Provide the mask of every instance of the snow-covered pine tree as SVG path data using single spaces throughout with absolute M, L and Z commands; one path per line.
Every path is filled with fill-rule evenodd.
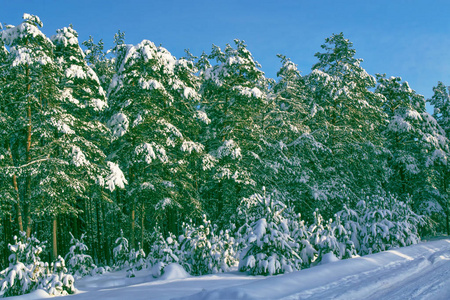
M 39 281 L 37 288 L 45 290 L 49 295 L 56 296 L 61 296 L 75 293 L 76 291 L 74 286 L 75 278 L 70 274 L 68 274 L 68 271 L 65 265 L 65 260 L 59 255 L 56 261 L 52 262 L 50 269 L 47 262 L 44 264 L 44 268 L 43 277 Z
M 251 224 L 252 230 L 247 237 L 247 248 L 240 253 L 239 266 L 239 271 L 247 271 L 254 275 L 273 275 L 295 271 L 301 269 L 302 260 L 298 252 L 299 248 L 299 244 L 294 241 L 290 234 L 288 222 L 283 216 L 283 212 L 286 208 L 285 204 L 279 201 L 272 199 L 271 195 L 265 193 L 265 189 L 263 189 L 263 195 L 257 193 L 248 198 L 244 198 L 241 203 L 241 211 L 248 211 L 247 220 L 254 220 Z
M 307 125 L 309 120 L 314 117 L 316 107 L 311 106 L 311 92 L 306 84 L 306 78 L 302 77 L 296 65 L 284 56 L 280 55 L 282 66 L 278 73 L 279 80 L 273 87 L 272 94 L 269 98 L 270 104 L 267 108 L 263 131 L 264 151 L 262 155 L 266 173 L 260 179 L 266 178 L 266 185 L 271 189 L 276 189 L 279 195 L 294 208 L 305 216 L 311 215 L 317 205 L 315 201 L 324 195 L 318 188 L 317 182 L 320 178 L 320 174 L 324 172 L 321 159 L 328 156 L 331 150 L 316 139 Z
M 138 243 L 138 250 L 132 249 L 131 250 L 129 254 L 129 259 L 130 265 L 133 270 L 142 270 L 142 269 L 147 267 L 146 259 L 146 255 L 140 243 Z
M 8 249 L 7 246 L 12 236 L 13 229 L 15 229 L 23 231 L 23 223 L 21 217 L 21 211 L 19 214 L 20 204 L 20 197 L 18 187 L 16 171 L 9 174 L 5 172 L 0 172 L 0 218 L 1 222 L 0 231 L 4 238 L 0 243 L 0 269 L 6 268 L 7 264 Z M 3 41 L 0 37 L 0 169 L 13 166 L 14 162 L 12 158 L 11 146 L 10 145 L 9 134 L 12 130 L 13 119 L 14 115 L 9 105 L 9 98 L 5 87 L 8 83 L 8 69 L 6 68 L 8 55 L 8 52 L 4 45 Z
M 57 83 L 56 79 L 59 71 L 53 60 L 53 46 L 51 42 L 38 28 L 43 26 L 39 18 L 28 14 L 23 14 L 24 22 L 18 26 L 6 26 L 1 32 L 1 39 L 9 50 L 6 62 L 2 67 L 4 81 L 2 92 L 7 98 L 7 102 L 3 103 L 5 110 L 9 117 L 9 130 L 5 138 L 8 142 L 6 146 L 9 150 L 11 162 L 8 168 L 2 172 L 12 176 L 20 174 L 20 178 L 16 178 L 19 186 L 17 190 L 21 191 L 20 200 L 17 209 L 17 216 L 18 228 L 26 229 L 28 237 L 31 233 L 31 224 L 33 208 L 35 198 L 39 198 L 40 194 L 36 189 L 36 176 L 31 175 L 41 172 L 36 171 L 40 164 L 48 160 L 40 151 L 44 147 L 36 143 L 40 141 L 44 142 L 46 133 L 44 130 L 37 130 L 36 126 L 45 127 L 47 122 L 43 120 L 42 107 L 54 102 L 58 95 Z M 21 224 L 22 218 L 21 213 L 25 214 L 25 224 Z M 48 121 L 52 116 L 49 112 L 44 119 Z M 58 121 L 53 118 L 54 124 Z
M 446 138 L 450 139 L 450 103 L 449 88 L 441 82 L 438 82 L 437 86 L 432 88 L 434 93 L 431 99 L 426 100 L 435 107 L 433 115 L 440 127 L 444 130 Z M 434 166 L 434 170 L 432 178 L 434 184 L 438 187 L 434 192 L 438 201 L 444 212 L 445 216 L 445 226 L 448 234 L 450 234 L 450 203 L 448 191 L 449 186 L 450 172 L 448 164 L 439 164 Z M 432 217 L 435 218 L 433 211 L 440 212 L 439 209 L 433 209 L 431 213 Z M 444 230 L 440 228 L 436 228 L 440 231 Z
M 75 133 L 64 141 L 71 150 L 73 156 L 72 163 L 75 167 L 73 171 L 78 172 L 82 169 L 85 173 L 84 180 L 78 178 L 78 184 L 84 191 L 73 203 L 75 209 L 85 211 L 73 224 L 81 223 L 81 228 L 74 228 L 70 229 L 80 233 L 83 229 L 89 230 L 81 220 L 88 219 L 88 215 L 95 212 L 98 217 L 98 212 L 104 204 L 105 196 L 101 191 L 99 177 L 105 177 L 109 174 L 105 160 L 106 156 L 103 151 L 109 146 L 110 131 L 100 120 L 102 114 L 107 107 L 106 94 L 101 85 L 98 76 L 87 64 L 84 53 L 80 47 L 78 39 L 78 33 L 70 26 L 58 30 L 52 38 L 55 48 L 56 60 L 63 74 L 59 82 L 62 92 L 62 100 L 60 106 L 67 115 L 67 119 L 71 120 L 73 130 Z M 96 238 L 102 245 L 106 241 L 101 241 L 102 236 L 100 232 L 92 231 L 92 239 Z M 91 212 L 88 207 L 96 210 Z M 76 175 L 70 173 L 70 178 Z M 98 245 L 99 251 L 102 246 Z
M 148 263 L 152 268 L 152 273 L 155 278 L 161 276 L 164 271 L 165 266 L 172 263 L 179 263 L 180 252 L 178 240 L 177 240 L 176 236 L 169 232 L 169 236 L 165 239 L 159 226 L 155 226 L 152 232 L 150 240 L 151 240 L 151 246 L 150 251 L 147 258 Z
M 126 45 L 119 42 L 115 48 L 117 73 L 114 77 L 109 90 L 110 111 L 108 125 L 114 135 L 110 156 L 112 160 L 117 161 L 126 172 L 129 184 L 126 197 L 130 219 L 131 245 L 135 244 L 137 212 L 140 212 L 141 224 L 145 224 L 146 212 L 150 213 L 152 218 L 167 230 L 174 232 L 178 231 L 180 226 L 178 221 L 183 214 L 188 215 L 197 213 L 200 209 L 196 188 L 194 184 L 195 172 L 192 172 L 192 164 L 195 164 L 204 147 L 195 140 L 199 126 L 196 117 L 197 112 L 195 106 L 199 100 L 197 79 L 193 75 L 193 63 L 185 59 L 176 59 L 165 48 L 156 46 L 147 39 L 136 45 Z
M 55 51 L 64 49 L 72 53 L 76 66 L 76 50 L 78 46 L 72 32 L 66 31 L 66 37 L 63 31 L 59 32 L 58 48 L 39 30 L 42 24 L 38 17 L 25 14 L 23 23 L 16 27 L 10 26 L 1 32 L 2 39 L 9 48 L 7 68 L 9 76 L 5 90 L 10 96 L 9 104 L 13 122 L 10 127 L 15 129 L 10 132 L 8 138 L 11 149 L 13 164 L 5 170 L 9 175 L 21 174 L 17 181 L 19 185 L 21 211 L 25 215 L 27 236 L 31 234 L 32 220 L 39 218 L 47 220 L 53 226 L 53 236 L 56 237 L 57 221 L 58 215 L 77 214 L 76 201 L 81 198 L 88 198 L 92 185 L 102 175 L 105 156 L 100 148 L 95 144 L 101 124 L 92 120 L 82 119 L 83 113 L 76 110 L 77 106 L 73 95 L 68 95 L 63 86 L 71 80 L 63 81 L 64 75 L 74 78 L 78 76 L 64 70 L 64 61 L 68 62 L 68 69 L 71 69 L 70 57 L 65 60 L 63 54 L 59 51 L 59 58 L 55 59 Z M 53 246 L 53 256 L 57 257 L 57 248 Z M 56 245 L 55 238 L 52 245 Z M 74 87 L 73 80 L 70 84 Z
M 312 67 L 312 72 L 307 77 L 307 85 L 311 92 L 310 115 L 306 123 L 309 127 L 315 140 L 326 147 L 330 151 L 319 158 L 322 168 L 318 168 L 314 175 L 315 182 L 308 182 L 312 188 L 310 197 L 313 203 L 312 207 L 321 207 L 321 211 L 326 215 L 330 216 L 342 207 L 343 203 L 351 201 L 353 206 L 357 201 L 360 190 L 377 190 L 385 179 L 384 175 L 387 171 L 385 160 L 386 152 L 382 145 L 382 138 L 380 127 L 385 119 L 381 106 L 385 98 L 380 95 L 369 90 L 375 86 L 375 78 L 369 75 L 360 65 L 362 60 L 354 57 L 356 52 L 351 42 L 340 33 L 327 38 L 322 46 L 323 52 L 314 54 L 320 61 Z
M 388 122 L 384 132 L 386 139 L 386 146 L 389 150 L 391 157 L 389 162 L 392 174 L 387 187 L 390 192 L 397 195 L 405 201 L 409 194 L 412 198 L 412 204 L 415 211 L 428 215 L 437 207 L 442 207 L 441 213 L 448 212 L 448 201 L 445 192 L 441 194 L 442 189 L 436 189 L 440 184 L 441 177 L 436 175 L 436 170 L 447 168 L 449 148 L 449 143 L 445 133 L 436 120 L 426 111 L 424 97 L 410 88 L 407 82 L 402 82 L 400 77 L 392 77 L 388 78 L 384 75 L 377 75 L 378 83 L 376 91 L 384 95 L 386 99 L 383 109 L 388 116 Z
M 91 35 L 88 40 L 83 42 L 82 45 L 88 48 L 84 51 L 85 55 L 85 59 L 89 65 L 94 71 L 97 75 L 100 81 L 102 87 L 106 92 L 110 85 L 114 72 L 114 64 L 111 58 L 107 57 L 106 53 L 104 51 L 104 44 L 102 40 L 97 43 L 95 43 Z
M 0 272 L 0 296 L 6 297 L 26 294 L 36 289 L 43 276 L 44 268 L 44 263 L 41 261 L 40 256 L 45 248 L 45 243 L 41 242 L 32 235 L 31 237 L 27 238 L 25 232 L 20 232 L 19 237 L 14 236 L 15 244 L 13 245 L 9 244 L 8 246 L 11 253 L 9 257 L 9 267 Z
M 96 267 L 93 260 L 91 256 L 87 254 L 88 248 L 84 242 L 85 234 L 83 233 L 79 239 L 76 238 L 70 233 L 71 239 L 70 241 L 71 245 L 69 252 L 65 256 L 64 261 L 67 262 L 67 267 L 69 271 L 75 278 L 79 278 L 83 277 L 87 275 L 92 275 L 92 272 Z
M 115 244 L 115 246 L 113 250 L 113 256 L 114 266 L 119 269 L 130 266 L 128 260 L 129 256 L 129 246 L 128 239 L 125 238 L 123 234 L 123 233 L 122 229 L 120 232 L 120 236 L 116 239 Z
M 302 261 L 301 268 L 306 268 L 310 267 L 311 263 L 315 261 L 317 256 L 318 252 L 313 246 L 310 242 L 311 238 L 311 233 L 308 226 L 302 218 L 300 213 L 296 214 L 293 207 L 288 207 L 283 213 L 283 214 L 287 220 L 289 229 L 290 235 L 296 244 L 295 247 Z
M 208 58 L 217 62 L 212 66 L 203 55 L 200 72 L 202 80 L 201 93 L 204 101 L 201 106 L 211 120 L 208 130 L 203 136 L 205 146 L 211 162 L 211 168 L 205 174 L 205 180 L 201 192 L 205 207 L 208 213 L 221 226 L 229 223 L 231 217 L 235 212 L 242 198 L 253 194 L 258 183 L 257 179 L 262 173 L 260 153 L 263 151 L 261 142 L 264 112 L 267 102 L 267 85 L 268 81 L 260 69 L 260 65 L 253 58 L 243 41 L 235 40 L 235 47 L 227 45 L 223 52 L 218 46 L 213 46 L 212 52 Z
M 419 226 L 423 225 L 424 219 L 412 211 L 409 204 L 400 200 L 391 194 L 383 195 L 375 195 L 359 202 L 357 206 L 359 213 L 359 224 L 361 228 L 359 233 L 360 245 L 359 255 L 363 255 L 370 254 L 395 248 L 407 246 L 418 243 L 420 239 L 418 232 Z
M 234 240 L 231 236 L 229 231 L 219 231 L 216 225 L 211 223 L 204 214 L 201 224 L 196 226 L 191 222 L 183 225 L 184 234 L 179 237 L 180 247 L 180 255 L 181 263 L 190 274 L 195 275 L 200 275 L 223 272 L 229 271 L 231 266 L 235 264 L 234 247 L 233 249 Z

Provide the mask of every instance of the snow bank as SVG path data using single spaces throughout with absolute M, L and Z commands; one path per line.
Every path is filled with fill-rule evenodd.
M 164 272 L 162 276 L 159 278 L 162 280 L 171 280 L 182 279 L 190 277 L 190 275 L 186 272 L 182 266 L 176 263 L 171 263 L 164 268 Z
M 9 297 L 8 298 L 8 299 L 15 300 L 31 300 L 47 298 L 54 298 L 48 294 L 48 293 L 41 289 L 39 289 L 27 294 L 19 296 Z

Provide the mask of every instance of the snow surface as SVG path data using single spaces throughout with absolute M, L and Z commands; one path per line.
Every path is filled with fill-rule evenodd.
M 169 265 L 161 278 L 154 279 L 150 270 L 137 271 L 135 278 L 126 278 L 126 271 L 113 272 L 93 277 L 86 277 L 76 282 L 77 294 L 69 296 L 68 300 L 113 299 L 176 299 L 180 300 L 257 299 L 406 299 L 450 299 L 450 239 L 442 239 L 361 257 L 338 261 L 331 257 L 319 266 L 283 275 L 265 277 L 261 276 L 249 276 L 244 273 L 232 272 L 194 277 L 187 274 L 178 264 Z M 12 297 L 9 299 L 40 299 L 48 297 L 44 291 L 37 291 L 32 294 L 19 297 Z

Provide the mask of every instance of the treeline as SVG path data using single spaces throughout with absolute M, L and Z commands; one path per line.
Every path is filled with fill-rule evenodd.
M 155 227 L 160 227 L 164 236 L 183 233 L 183 222 L 201 223 L 204 215 L 221 229 L 235 230 L 252 221 L 242 217 L 243 204 L 263 190 L 275 201 L 282 203 L 294 214 L 300 213 L 309 224 L 314 224 L 316 208 L 327 220 L 343 209 L 356 209 L 362 200 L 381 198 L 395 199 L 426 218 L 427 222 L 421 229 L 421 233 L 448 230 L 448 183 L 449 91 L 443 83 L 438 83 L 429 102 L 436 108 L 432 116 L 425 109 L 426 100 L 398 77 L 371 76 L 361 66 L 350 41 L 340 33 L 327 38 L 310 73 L 302 76 L 294 63 L 280 54 L 281 65 L 277 81 L 266 78 L 244 43 L 238 40 L 222 49 L 214 45 L 210 53 L 195 57 L 187 51 L 185 57 L 176 59 L 164 48 L 146 40 L 136 45 L 127 45 L 121 32 L 116 35 L 113 49 L 105 51 L 102 41 L 95 43 L 92 38 L 80 45 L 76 31 L 71 26 L 59 30 L 49 39 L 39 30 L 42 24 L 38 17 L 25 14 L 23 23 L 17 26 L 5 26 L 0 32 L 0 163 L 1 268 L 8 266 L 8 245 L 23 230 L 29 238 L 33 232 L 40 240 L 52 241 L 45 259 L 50 260 L 69 252 L 70 232 L 77 238 L 87 232 L 85 241 L 96 264 L 111 265 L 114 243 L 122 229 L 134 249 L 142 247 L 148 254 Z

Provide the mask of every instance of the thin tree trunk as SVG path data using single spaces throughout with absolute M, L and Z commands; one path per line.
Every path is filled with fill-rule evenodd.
M 132 249 L 136 249 L 135 244 L 135 229 L 136 213 L 135 215 L 136 209 L 136 203 L 133 199 L 133 202 L 131 214 L 131 247 Z
M 100 228 L 100 220 L 99 205 L 98 201 L 95 201 L 96 218 L 97 224 L 96 223 L 97 233 L 97 238 L 98 252 L 97 250 L 98 255 L 97 259 L 100 261 L 102 261 L 104 259 L 100 257 L 103 251 L 102 250 L 102 240 Z
M 26 89 L 27 91 L 27 121 L 28 119 L 26 142 L 26 160 L 28 164 L 31 160 L 31 144 L 32 124 L 31 101 L 29 94 L 31 90 L 30 70 L 28 65 L 26 65 L 26 77 L 28 81 Z M 31 217 L 30 213 L 31 195 L 31 177 L 30 172 L 27 172 L 26 183 L 26 201 L 25 205 L 26 225 L 26 234 L 29 238 L 31 234 Z
M 13 187 L 15 192 L 16 202 L 17 226 L 18 224 L 19 231 L 23 232 L 24 228 L 23 227 L 23 223 L 21 206 L 20 201 L 20 194 L 19 194 L 17 178 L 16 174 L 14 172 L 12 179 Z M 11 149 L 9 143 L 7 147 L 8 150 L 11 162 L 13 165 L 13 158 Z
M 53 216 L 52 229 L 52 257 L 53 261 L 56 260 L 57 256 L 58 256 L 57 249 L 57 226 L 58 224 L 57 219 L 57 215 Z
M 131 232 L 131 247 L 132 249 L 136 249 L 136 236 L 135 232 L 136 212 L 136 203 L 135 199 L 132 199 L 133 203 L 132 202 L 131 218 L 131 222 L 130 226 Z M 135 175 L 131 166 L 129 169 L 129 186 L 131 187 L 134 182 L 135 176 Z
M 145 224 L 145 205 L 146 204 L 142 203 L 141 216 L 141 247 L 144 248 L 144 242 Z
M 107 266 L 110 263 L 109 242 L 107 233 L 105 231 L 106 226 L 105 225 L 106 219 L 105 208 L 105 204 L 103 200 L 101 203 L 101 209 L 103 218 L 102 221 L 102 233 L 104 245 L 104 255 L 106 262 Z M 102 196 L 103 194 L 101 190 Z

